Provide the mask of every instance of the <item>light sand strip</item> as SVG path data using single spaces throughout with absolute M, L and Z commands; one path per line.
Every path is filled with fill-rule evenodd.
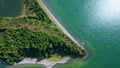
M 40 61 L 36 61 L 38 60 L 34 58 L 35 59 L 27 58 L 26 58 L 20 62 L 13 65 L 18 65 L 27 64 L 25 65 L 30 64 L 39 64 L 47 66 L 45 67 L 47 68 L 51 68 L 55 65 L 59 63 L 59 64 L 63 64 L 66 63 L 69 59 L 69 57 L 63 60 L 55 61 L 49 61 L 49 59 L 44 59 Z
M 59 28 L 60 27 L 61 30 L 72 40 L 83 49 L 84 49 L 84 47 L 78 43 L 78 41 L 72 36 L 71 35 L 62 25 L 55 17 L 51 12 L 51 10 L 50 12 L 46 5 L 42 2 L 44 0 L 37 0 L 40 5 L 44 10 L 52 21 L 55 22 L 56 26 L 57 24 Z

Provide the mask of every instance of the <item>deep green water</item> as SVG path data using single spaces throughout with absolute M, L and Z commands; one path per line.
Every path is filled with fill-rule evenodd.
M 18 16 L 21 12 L 21 8 L 22 8 L 21 4 L 21 0 L 0 0 L 0 17 L 11 17 Z
M 46 1 L 47 6 L 53 13 L 64 26 L 79 42 L 83 42 L 85 43 L 84 46 L 85 47 L 89 48 L 91 52 L 90 53 L 90 57 L 87 58 L 89 59 L 78 61 L 80 60 L 72 62 L 74 63 L 70 63 L 63 65 L 55 66 L 55 68 L 120 68 L 120 7 L 120 0 L 43 0 L 45 4 Z
M 40 65 L 36 65 L 30 64 L 32 65 L 18 65 L 10 67 L 11 68 L 45 68 L 45 66 Z

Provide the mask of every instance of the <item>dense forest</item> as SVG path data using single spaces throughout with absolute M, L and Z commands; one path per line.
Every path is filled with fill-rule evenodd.
M 85 56 L 86 54 L 85 50 L 83 49 L 75 43 L 68 37 L 57 27 L 55 23 L 51 21 L 47 15 L 41 7 L 36 0 L 22 0 L 23 8 L 21 15 L 17 17 L 1 17 L 0 20 L 0 59 L 4 61 L 8 64 L 13 64 L 22 60 L 27 57 L 33 58 L 37 58 L 40 60 L 46 58 L 52 57 L 54 55 L 69 56 L 72 58 L 79 58 Z

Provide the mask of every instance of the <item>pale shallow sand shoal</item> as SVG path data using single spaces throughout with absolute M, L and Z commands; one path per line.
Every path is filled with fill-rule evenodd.
M 63 64 L 67 62 L 70 58 L 69 57 L 65 57 L 67 58 L 57 61 L 50 61 L 50 59 L 45 59 L 38 61 L 36 61 L 38 60 L 34 58 L 34 59 L 29 58 L 25 58 L 25 59 L 18 63 L 13 64 L 15 65 L 28 64 L 38 64 L 46 66 L 46 68 L 51 68 L 55 65 L 59 63 L 59 64 Z

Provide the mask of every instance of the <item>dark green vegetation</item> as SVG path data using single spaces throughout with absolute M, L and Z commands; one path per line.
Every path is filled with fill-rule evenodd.
M 13 17 L 1 18 L 0 19 L 0 58 L 8 64 L 13 64 L 22 60 L 26 57 L 37 58 L 39 59 L 48 58 L 54 55 L 69 56 L 73 58 L 77 58 L 82 57 L 86 55 L 85 51 L 66 36 L 55 24 L 51 21 L 50 20 L 46 14 L 39 5 L 36 0 L 23 0 L 23 12 L 21 16 L 12 18 Z

